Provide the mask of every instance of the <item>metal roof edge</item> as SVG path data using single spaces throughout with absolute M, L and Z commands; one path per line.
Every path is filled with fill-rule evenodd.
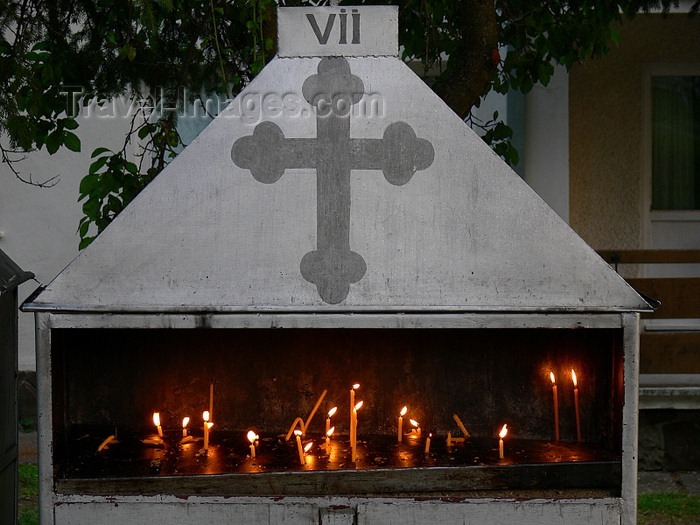
M 28 271 L 24 271 L 4 252 L 0 249 L 0 295 L 15 289 L 21 284 L 35 277 L 34 273 Z
M 214 307 L 207 305 L 169 306 L 168 307 L 111 305 L 69 305 L 32 303 L 28 300 L 20 306 L 23 312 L 73 314 L 138 314 L 157 315 L 164 314 L 203 315 L 228 315 L 273 314 L 277 315 L 294 314 L 334 315 L 343 314 L 432 314 L 441 313 L 458 314 L 487 313 L 510 314 L 534 313 L 541 314 L 579 314 L 583 313 L 600 314 L 639 313 L 653 312 L 653 308 L 607 307 L 546 307 L 538 306 L 526 307 L 510 305 L 498 306 L 476 306 L 442 305 L 431 308 L 419 305 L 388 306 L 384 305 L 370 306 L 351 306 L 340 309 L 320 308 L 316 306 L 300 307 L 258 306 L 226 306 Z
M 4 293 L 9 292 L 13 290 L 23 283 L 34 278 L 35 277 L 34 273 L 26 271 L 22 271 L 21 273 L 16 275 L 12 277 L 4 284 L 0 286 L 0 296 Z

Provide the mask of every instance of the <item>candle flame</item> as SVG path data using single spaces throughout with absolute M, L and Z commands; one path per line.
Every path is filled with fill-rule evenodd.
M 419 427 L 419 424 L 416 420 L 410 419 L 410 424 L 415 427 Z
M 153 419 L 154 425 L 159 426 L 160 426 L 160 417 L 159 412 L 154 412 L 153 415 Z
M 254 444 L 255 441 L 259 439 L 259 437 L 253 430 L 249 430 L 247 434 L 247 437 L 251 444 Z
M 555 385 L 556 384 L 555 377 L 553 373 L 553 372 L 550 371 L 550 378 L 553 385 Z
M 184 417 L 182 423 L 182 427 L 185 428 L 188 426 L 190 419 L 190 417 Z
M 214 423 L 212 422 L 207 422 L 206 424 L 208 429 L 211 429 L 214 425 Z
M 574 389 L 575 388 L 577 387 L 577 377 L 575 372 L 574 369 L 571 369 L 571 372 Z
M 407 412 L 407 406 L 404 406 L 400 412 L 400 416 L 403 417 Z
M 358 383 L 354 384 L 352 386 L 353 391 L 354 390 L 356 390 L 360 388 L 360 384 Z
M 429 436 L 427 437 L 432 438 L 432 433 L 429 433 Z
M 326 436 L 330 437 L 334 432 L 335 431 L 335 427 L 332 427 L 326 432 Z
M 328 418 L 331 418 L 337 411 L 337 406 L 332 408 L 328 411 Z
M 504 424 L 499 434 L 499 436 L 502 440 L 508 433 L 507 424 Z
M 354 410 L 357 411 L 363 406 L 363 401 L 360 401 L 355 405 Z
M 294 435 L 296 436 L 300 436 L 302 435 L 302 431 L 298 429 L 295 429 L 294 431 Z
M 313 446 L 313 442 L 308 442 L 304 447 L 304 453 L 307 453 Z
M 204 421 L 207 422 L 209 421 L 210 417 L 210 412 L 208 411 L 204 411 L 202 416 Z

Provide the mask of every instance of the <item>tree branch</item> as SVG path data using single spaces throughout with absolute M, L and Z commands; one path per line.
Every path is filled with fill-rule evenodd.
M 31 172 L 28 177 L 23 177 L 20 171 L 15 168 L 14 164 L 20 162 L 26 158 L 26 154 L 20 158 L 14 159 L 10 158 L 10 154 L 14 153 L 19 154 L 23 154 L 22 153 L 6 149 L 4 146 L 0 145 L 1 162 L 6 164 L 15 177 L 22 182 L 40 188 L 50 188 L 56 185 L 60 180 L 60 175 L 56 175 L 47 179 L 42 182 L 37 182 L 33 180 Z
M 493 0 L 453 1 L 453 12 L 460 37 L 456 52 L 450 56 L 445 74 L 436 84 L 435 91 L 457 114 L 464 118 L 468 115 L 472 106 L 488 91 L 495 76 L 500 58 L 498 51 L 499 38 L 495 7 Z

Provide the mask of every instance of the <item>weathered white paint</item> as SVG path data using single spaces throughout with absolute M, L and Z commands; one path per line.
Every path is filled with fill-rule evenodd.
M 569 150 L 568 73 L 564 66 L 555 66 L 555 72 L 547 86 L 536 85 L 525 99 L 526 122 L 525 133 L 526 137 L 524 157 L 525 163 L 524 172 L 526 181 L 533 189 L 563 220 L 568 222 L 569 214 Z
M 350 6 L 346 7 L 298 7 L 278 8 L 278 56 L 283 57 L 354 56 L 398 56 L 398 6 Z
M 275 58 L 221 116 L 219 117 L 150 184 L 116 220 L 28 307 L 62 310 L 160 311 L 175 307 L 183 311 L 261 311 L 268 310 L 364 311 L 375 308 L 397 311 L 447 309 L 482 311 L 528 309 L 578 311 L 647 309 L 646 303 L 511 170 L 450 109 L 397 58 L 349 58 L 351 72 L 361 78 L 367 91 L 378 96 L 381 111 L 362 110 L 350 120 L 351 137 L 379 138 L 390 123 L 402 121 L 434 145 L 435 157 L 430 167 L 416 173 L 410 182 L 400 187 L 390 185 L 377 170 L 353 170 L 350 245 L 367 263 L 366 275 L 351 287 L 346 301 L 330 306 L 320 299 L 315 286 L 301 278 L 299 263 L 304 254 L 316 248 L 316 175 L 313 169 L 289 169 L 275 184 L 262 184 L 232 162 L 231 147 L 238 138 L 250 135 L 257 123 L 238 111 L 248 96 L 263 101 L 267 93 L 302 101 L 281 110 L 276 106 L 262 103 L 260 118 L 278 125 L 286 137 L 315 137 L 316 120 L 300 91 L 304 80 L 317 72 L 318 58 Z
M 412 498 L 295 498 L 291 497 L 269 498 L 238 497 L 232 498 L 191 496 L 185 499 L 167 496 L 145 497 L 99 497 L 61 496 L 55 512 L 56 524 L 93 525 L 104 523 L 122 523 L 150 525 L 156 521 L 160 523 L 213 523 L 270 525 L 286 523 L 293 524 L 317 524 L 330 525 L 352 523 L 359 525 L 381 524 L 386 525 L 417 525 L 427 523 L 450 525 L 457 523 L 496 525 L 531 523 L 541 525 L 559 524 L 576 525 L 620 525 L 622 503 L 616 498 L 570 500 L 535 499 L 531 500 L 459 499 L 449 502 L 438 499 L 417 501 Z
M 176 315 L 161 314 L 145 315 L 117 314 L 51 314 L 48 318 L 48 328 L 165 328 L 169 329 L 218 328 L 376 328 L 388 329 L 409 328 L 421 329 L 442 328 L 476 329 L 564 328 L 622 328 L 621 314 L 557 314 L 535 313 L 525 314 L 503 313 L 496 314 L 490 313 L 394 314 L 369 313 L 316 315 L 312 313 L 277 314 L 273 313 L 255 314 L 228 314 Z
M 639 331 L 639 314 L 628 313 L 623 315 L 624 385 L 623 423 L 622 434 L 622 490 L 621 494 L 623 503 L 622 525 L 636 525 L 637 505 L 638 425 Z
M 51 363 L 51 335 L 49 315 L 43 314 L 36 314 L 36 351 L 37 359 L 36 374 L 37 378 L 38 458 L 38 499 L 39 521 L 43 524 L 53 524 L 53 437 Z

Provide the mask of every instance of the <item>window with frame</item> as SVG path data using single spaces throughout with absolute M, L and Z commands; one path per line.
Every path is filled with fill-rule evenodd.
M 680 75 L 651 76 L 652 114 L 652 210 L 700 210 L 700 76 Z

